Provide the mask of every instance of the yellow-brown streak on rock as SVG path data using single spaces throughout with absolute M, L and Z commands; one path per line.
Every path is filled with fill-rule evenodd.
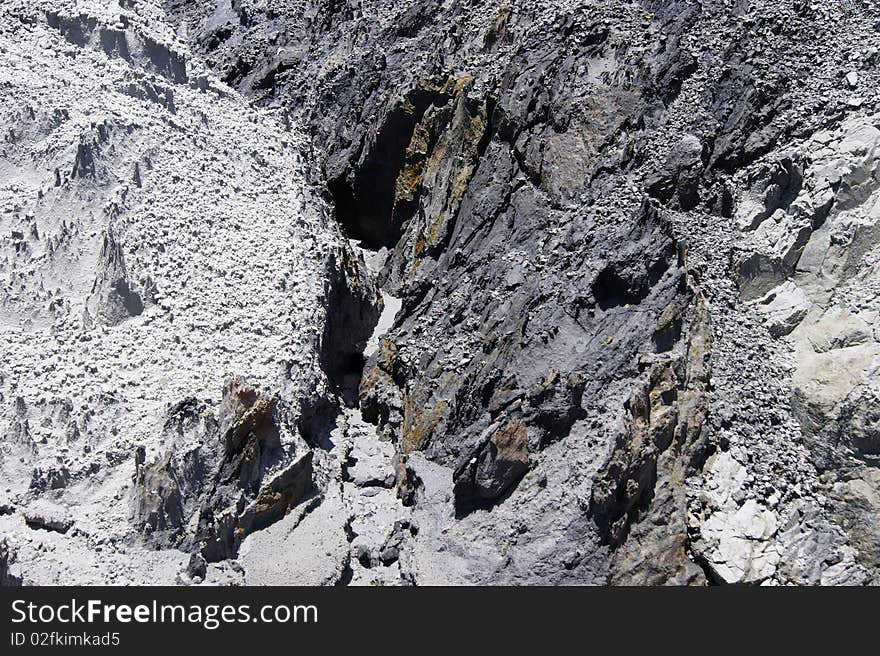
M 454 217 L 476 168 L 478 146 L 488 127 L 488 114 L 486 105 L 469 98 L 467 93 L 473 82 L 471 75 L 455 78 L 447 78 L 443 84 L 422 83 L 422 88 L 433 91 L 447 102 L 429 107 L 414 130 L 406 150 L 405 164 L 399 174 L 395 184 L 394 208 L 416 213 L 414 219 L 420 222 L 411 233 L 409 273 L 414 274 L 424 256 L 444 241 L 450 222 Z M 423 209 L 407 208 L 413 202 L 420 202 Z M 424 211 L 427 204 L 434 204 L 428 211 Z M 421 193 L 426 198 L 417 198 Z
M 496 449 L 496 459 L 511 462 L 520 462 L 528 465 L 529 455 L 527 440 L 527 428 L 521 420 L 511 420 L 496 431 L 490 438 Z
M 406 454 L 423 449 L 428 443 L 438 425 L 447 413 L 448 409 L 448 401 L 442 401 L 428 411 L 423 410 L 417 406 L 416 402 L 411 394 L 404 393 L 404 415 L 402 445 L 401 451 Z

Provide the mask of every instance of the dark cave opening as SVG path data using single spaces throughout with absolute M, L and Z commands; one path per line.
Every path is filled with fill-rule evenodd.
M 366 144 L 357 161 L 352 161 L 345 171 L 327 181 L 327 189 L 336 219 L 348 237 L 360 241 L 363 248 L 374 251 L 384 248 L 393 248 L 401 238 L 406 224 L 416 210 L 418 203 L 416 194 L 399 193 L 399 184 L 406 186 L 418 179 L 412 167 L 423 155 L 409 151 L 417 127 L 430 106 L 441 107 L 450 101 L 449 93 L 436 88 L 418 87 L 407 93 L 404 99 L 391 106 L 376 127 L 375 136 Z
M 612 267 L 605 267 L 598 275 L 592 285 L 591 290 L 598 306 L 603 310 L 623 305 L 638 303 L 641 299 L 638 294 L 633 293 L 630 283 L 626 280 Z

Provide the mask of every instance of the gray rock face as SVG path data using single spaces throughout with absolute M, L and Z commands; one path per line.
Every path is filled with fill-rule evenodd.
M 10 364 L 2 370 L 3 472 L 12 483 L 0 522 L 24 582 L 49 582 L 63 557 L 85 563 L 98 552 L 131 582 L 150 576 L 134 563 L 147 552 L 157 581 L 316 584 L 582 583 L 647 584 L 863 584 L 880 582 L 878 399 L 880 284 L 878 75 L 866 53 L 880 45 L 874 8 L 849 6 L 844 13 L 804 2 L 456 2 L 326 1 L 145 2 L 125 8 L 95 0 L 73 14 L 61 1 L 11 2 L 0 11 L 12 91 L 3 103 L 2 171 L 19 171 L 3 189 L 3 255 L 10 268 L 0 305 Z M 35 547 L 35 531 L 49 532 L 57 558 Z M 57 69 L 47 97 L 28 80 Z M 112 112 L 88 101 L 89 89 L 105 89 Z M 95 510 L 109 499 L 122 502 L 105 518 Z M 33 45 L 37 59 L 24 57 L 18 42 Z
M 705 555 L 700 527 L 715 530 L 702 507 L 702 488 L 712 479 L 710 454 L 744 447 L 764 418 L 730 413 L 730 405 L 762 408 L 782 447 L 797 428 L 799 389 L 766 391 L 766 381 L 785 383 L 772 369 L 787 366 L 786 347 L 776 345 L 812 315 L 813 293 L 793 281 L 813 238 L 834 212 L 837 190 L 820 182 L 808 136 L 841 120 L 834 107 L 857 107 L 834 85 L 825 113 L 809 109 L 817 96 L 804 74 L 815 48 L 807 35 L 826 30 L 828 15 L 814 7 L 752 4 L 731 12 L 711 4 L 667 3 L 627 16 L 616 3 L 493 6 L 415 5 L 409 8 L 378 2 L 366 5 L 294 6 L 266 13 L 257 2 L 203 16 L 182 10 L 177 14 L 228 81 L 311 127 L 338 219 L 365 247 L 389 250 L 379 283 L 403 300 L 403 310 L 366 366 L 359 394 L 364 415 L 397 444 L 400 493 L 419 508 L 425 485 L 408 463 L 419 452 L 452 477 L 452 499 L 462 541 L 477 531 L 502 569 L 476 574 L 466 563 L 447 566 L 470 580 L 519 580 L 537 562 L 568 580 L 688 581 L 721 580 L 786 581 L 771 556 L 743 566 Z M 556 554 L 534 552 L 540 536 L 503 537 L 504 506 L 516 506 L 530 527 L 541 505 L 535 496 L 574 491 L 581 480 L 595 480 L 579 521 L 576 511 Z M 820 485 L 808 452 L 775 467 L 781 490 Z M 773 351 L 766 366 L 725 389 L 709 383 L 709 362 L 719 349 L 721 387 L 754 352 Z M 711 333 L 767 316 L 748 346 L 728 332 L 716 347 Z M 557 465 L 568 468 L 553 490 L 526 486 L 531 473 Z M 550 449 L 563 442 L 594 460 L 582 470 Z M 724 522 L 736 523 L 736 510 L 765 484 L 748 481 Z M 857 37 L 832 30 L 828 50 L 844 50 Z M 702 378 L 687 373 L 694 342 L 699 339 Z M 654 515 L 676 527 L 665 534 L 646 530 Z M 755 537 L 746 528 L 741 539 L 774 542 L 776 533 Z M 734 554 L 735 527 L 719 546 Z M 701 309 L 684 280 L 692 270 Z M 790 516 L 789 505 L 756 511 Z M 795 48 L 782 47 L 786 34 L 797 35 Z M 738 298 L 728 299 L 731 280 L 741 288 Z M 593 553 L 566 561 L 565 550 Z M 679 554 L 658 567 L 659 553 Z M 594 538 L 611 549 L 584 547 Z M 409 579 L 419 580 L 417 558 Z M 457 536 L 443 539 L 452 552 Z

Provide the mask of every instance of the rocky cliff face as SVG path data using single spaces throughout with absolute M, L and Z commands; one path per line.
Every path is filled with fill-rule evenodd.
M 4 129 L 6 289 L 1 306 L 10 347 L 3 379 L 6 491 L 4 577 L 44 582 L 35 566 L 74 554 L 83 561 L 63 573 L 79 580 L 108 580 L 107 550 L 129 579 L 266 583 L 383 583 L 868 584 L 880 581 L 878 376 L 880 117 L 875 116 L 880 14 L 849 2 L 580 2 L 266 1 L 71 3 L 45 1 L 4 7 Z M 138 567 L 144 552 L 162 566 Z
M 311 453 L 336 405 L 336 385 L 347 358 L 360 352 L 378 316 L 378 295 L 362 261 L 342 235 L 316 189 L 306 181 L 304 138 L 273 112 L 254 108 L 198 66 L 169 28 L 160 7 L 147 3 L 5 3 L 0 11 L 3 66 L 2 227 L 3 286 L 0 295 L 4 351 L 0 382 L 4 494 L 3 530 L 12 562 L 26 582 L 173 582 L 192 552 L 224 563 L 246 536 L 313 496 L 321 465 Z M 226 567 L 217 576 L 240 577 Z

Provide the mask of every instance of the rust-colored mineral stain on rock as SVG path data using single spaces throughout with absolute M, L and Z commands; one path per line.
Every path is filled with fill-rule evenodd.
M 496 448 L 496 459 L 511 462 L 520 462 L 524 464 L 528 463 L 529 455 L 527 441 L 527 428 L 521 420 L 511 420 L 495 432 L 490 439 Z
M 404 415 L 402 449 L 404 454 L 421 450 L 425 448 L 441 420 L 446 416 L 449 405 L 447 401 L 441 401 L 430 410 L 418 409 L 412 395 L 406 394 L 404 398 Z

